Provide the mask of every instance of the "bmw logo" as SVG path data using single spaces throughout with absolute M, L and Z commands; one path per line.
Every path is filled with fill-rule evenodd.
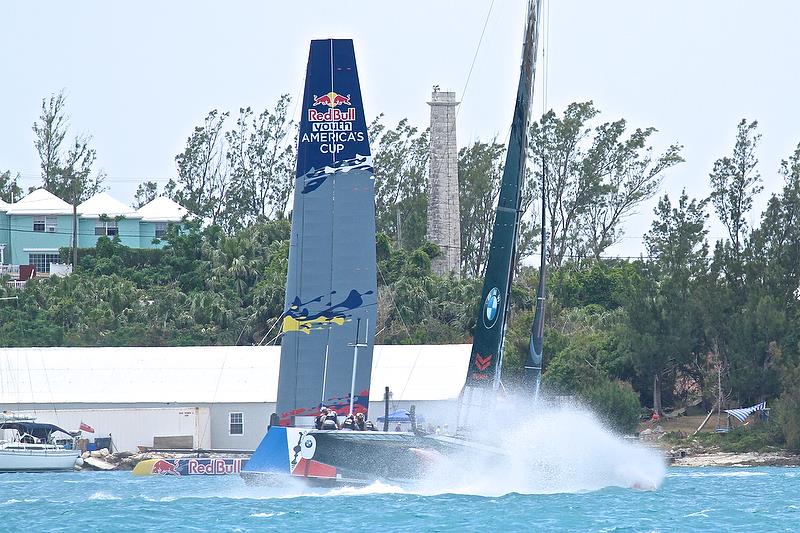
M 316 441 L 314 437 L 308 434 L 303 441 L 300 453 L 301 457 L 305 459 L 311 459 L 314 457 L 316 448 Z
M 494 326 L 499 312 L 499 308 L 501 304 L 499 290 L 495 287 L 490 290 L 485 300 L 484 307 L 483 320 L 484 326 L 488 329 Z

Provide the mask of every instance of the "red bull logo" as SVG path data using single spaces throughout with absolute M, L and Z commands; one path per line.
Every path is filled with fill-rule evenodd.
M 331 91 L 322 95 L 314 95 L 310 106 L 307 110 L 307 120 L 311 125 L 310 131 L 304 131 L 300 139 L 300 143 L 319 143 L 319 151 L 324 154 L 338 154 L 345 150 L 348 143 L 365 141 L 366 131 L 354 131 L 354 124 L 357 119 L 357 112 L 351 101 L 351 94 L 344 95 Z
M 344 122 L 352 122 L 356 120 L 356 111 L 354 107 L 352 107 L 346 111 L 343 111 L 339 109 L 330 108 L 324 112 L 320 112 L 314 109 L 308 109 L 308 120 L 311 122 L 333 122 L 337 121 Z M 351 131 L 352 128 L 342 127 L 334 129 L 334 131 L 340 130 Z
M 208 461 L 203 461 L 195 459 L 190 459 L 187 466 L 189 475 L 227 475 L 239 473 L 241 470 L 243 459 L 237 459 L 229 460 L 219 458 Z
M 320 96 L 314 95 L 312 104 L 312 108 L 308 109 L 308 120 L 311 122 L 352 122 L 356 120 L 356 111 L 354 107 L 350 107 L 348 110 L 336 109 L 340 106 L 352 106 L 349 93 L 347 96 L 332 91 Z M 333 129 L 336 130 L 352 131 L 352 127 L 343 125 Z M 328 110 L 320 111 L 315 108 L 319 106 L 326 106 Z
M 331 109 L 341 105 L 351 105 L 349 93 L 347 96 L 339 94 L 333 91 L 320 96 L 314 95 L 313 104 L 314 107 L 321 105 L 325 105 Z
M 181 475 L 179 471 L 177 470 L 177 466 L 174 464 L 165 460 L 158 460 L 153 464 L 152 471 L 153 474 L 164 475 Z

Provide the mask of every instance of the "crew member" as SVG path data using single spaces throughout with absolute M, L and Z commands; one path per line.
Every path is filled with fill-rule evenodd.
M 377 429 L 371 420 L 367 420 L 365 425 L 365 429 L 368 431 L 377 431 Z
M 354 429 L 358 431 L 364 431 L 366 430 L 365 423 L 365 417 L 363 413 L 359 413 L 356 415 L 355 422 L 355 427 Z
M 352 414 L 347 416 L 343 423 L 342 428 L 344 430 L 357 430 L 356 425 L 353 417 Z
M 338 415 L 334 409 L 328 409 L 327 413 L 323 421 L 322 425 L 322 429 L 327 430 L 339 430 L 338 421 Z
M 315 419 L 315 428 L 319 430 L 322 429 L 323 423 L 326 418 L 328 414 L 328 407 L 322 406 L 320 413 Z

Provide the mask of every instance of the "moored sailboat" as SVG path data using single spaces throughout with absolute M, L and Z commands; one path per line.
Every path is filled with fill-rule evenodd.
M 72 470 L 80 458 L 80 452 L 74 448 L 74 437 L 68 432 L 53 424 L 39 423 L 30 418 L 6 417 L 0 413 L 0 472 Z M 70 443 L 71 447 L 66 447 L 55 442 L 55 435 L 59 433 L 63 434 L 66 440 Z M 3 439 L 3 434 L 11 434 L 10 438 Z

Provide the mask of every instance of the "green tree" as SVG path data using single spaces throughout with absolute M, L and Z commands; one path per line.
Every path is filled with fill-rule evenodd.
M 230 113 L 222 113 L 215 109 L 208 113 L 202 126 L 197 126 L 187 140 L 186 146 L 183 152 L 175 157 L 178 170 L 177 187 L 173 195 L 174 200 L 189 210 L 189 212 L 215 224 L 220 220 L 225 208 L 225 200 L 230 184 L 230 178 L 225 152 L 223 126 Z
M 66 113 L 66 98 L 63 91 L 55 95 L 51 95 L 49 99 L 43 99 L 41 113 L 38 121 L 34 123 L 35 143 L 40 159 L 42 175 L 42 187 L 57 196 L 75 205 L 103 190 L 102 183 L 105 177 L 102 173 L 92 176 L 92 167 L 96 158 L 96 151 L 90 147 L 91 135 L 77 135 L 72 144 L 64 150 L 64 141 L 68 132 L 68 117 Z
M 295 157 L 291 134 L 294 124 L 288 115 L 291 98 L 283 94 L 273 110 L 266 109 L 255 118 L 250 107 L 241 109 L 235 128 L 225 133 L 228 146 L 227 158 L 231 171 L 231 186 L 226 202 L 226 226 L 231 227 L 245 227 L 256 221 L 268 220 L 286 213 L 293 188 L 295 175 L 294 170 Z
M 66 137 L 68 128 L 68 117 L 66 113 L 66 97 L 63 89 L 57 94 L 52 94 L 49 99 L 43 98 L 39 120 L 33 124 L 33 130 L 35 134 L 35 144 L 40 160 L 41 173 L 43 181 L 43 187 L 52 192 L 51 180 L 55 179 L 60 170 L 62 153 L 61 147 Z
M 51 95 L 49 100 L 43 99 L 39 121 L 34 123 L 33 130 L 36 136 L 35 145 L 39 154 L 43 186 L 48 191 L 73 205 L 73 252 L 72 263 L 77 266 L 77 205 L 104 189 L 102 184 L 105 177 L 103 173 L 92 175 L 92 167 L 96 159 L 96 151 L 90 147 L 91 136 L 85 135 L 76 136 L 73 143 L 64 154 L 62 146 L 67 133 L 68 119 L 66 112 L 66 98 L 62 91 L 57 95 Z
M 15 202 L 21 198 L 22 190 L 19 186 L 20 175 L 18 174 L 12 176 L 11 171 L 8 170 L 4 172 L 0 172 L 0 200 L 10 203 Z
M 528 189 L 539 190 L 542 178 L 546 181 L 546 206 L 549 226 L 548 245 L 548 260 L 551 265 L 560 266 L 568 257 L 579 258 L 590 256 L 596 259 L 621 237 L 620 223 L 638 206 L 657 192 L 665 170 L 682 161 L 679 145 L 671 145 L 665 153 L 656 157 L 648 143 L 655 128 L 637 129 L 626 138 L 627 122 L 623 119 L 592 128 L 588 123 L 600 113 L 591 102 L 571 103 L 560 118 L 551 110 L 531 125 L 529 142 L 533 169 Z
M 642 380 L 652 379 L 653 407 L 659 413 L 662 409 L 662 392 L 671 390 L 677 369 L 688 367 L 702 349 L 703 338 L 702 314 L 696 295 L 699 281 L 705 277 L 708 271 L 705 221 L 707 217 L 705 210 L 706 201 L 689 200 L 684 191 L 674 207 L 666 194 L 658 203 L 651 229 L 645 236 L 645 243 L 651 260 L 643 266 L 640 282 L 631 285 L 624 299 L 628 319 L 627 340 L 632 360 Z
M 602 196 L 587 206 L 583 234 L 589 255 L 597 261 L 606 249 L 619 241 L 622 235 L 621 223 L 643 202 L 653 197 L 659 189 L 665 171 L 676 164 L 684 161 L 680 154 L 680 146 L 672 145 L 662 155 L 654 156 L 652 147 L 647 144 L 652 134 L 656 132 L 655 128 L 637 129 L 627 138 L 623 138 L 627 124 L 623 118 L 615 122 L 603 124 L 595 129 L 593 144 L 584 163 L 584 172 L 591 175 L 590 182 L 599 181 L 602 185 Z
M 138 209 L 155 199 L 158 195 L 158 184 L 154 181 L 146 181 L 139 184 L 135 193 L 133 208 Z
M 739 126 L 732 156 L 726 156 L 715 161 L 710 177 L 710 182 L 712 190 L 711 201 L 720 220 L 727 229 L 733 250 L 734 258 L 738 261 L 747 227 L 746 216 L 753 204 L 753 197 L 762 191 L 761 177 L 756 168 L 758 161 L 755 154 L 761 135 L 756 133 L 758 124 L 756 120 L 749 123 L 743 118 Z
M 463 148 L 459 152 L 459 190 L 461 241 L 461 270 L 464 275 L 477 277 L 483 275 L 488 257 L 496 205 L 502 178 L 505 151 L 505 147 L 497 142 L 485 143 L 477 141 L 471 145 Z
M 392 237 L 402 248 L 411 249 L 421 246 L 425 241 L 427 213 L 427 198 L 426 194 L 429 147 L 428 130 L 421 131 L 408 123 L 407 119 L 402 119 L 394 129 L 388 130 L 380 122 L 380 115 L 370 126 L 370 135 L 372 143 L 375 178 L 376 230 Z

